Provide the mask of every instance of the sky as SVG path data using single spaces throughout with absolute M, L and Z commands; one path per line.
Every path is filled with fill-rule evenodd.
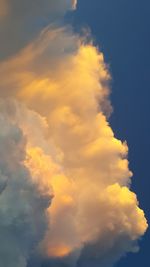
M 149 109 L 149 76 L 150 68 L 149 41 L 150 5 L 148 1 L 88 0 L 40 0 L 36 1 L 0 0 L 0 125 L 1 129 L 0 138 L 0 234 L 4 241 L 0 246 L 0 267 L 113 267 L 148 266 L 149 259 L 148 255 L 150 242 L 148 225 L 149 219 L 149 140 L 150 128 L 148 123 Z
M 134 176 L 132 182 L 132 188 L 136 191 L 142 206 L 146 214 L 147 219 L 150 220 L 150 210 L 149 205 L 150 201 L 149 188 L 149 153 L 150 143 L 149 139 L 150 133 L 149 117 L 150 109 L 149 103 L 150 91 L 149 85 L 150 79 L 150 55 L 149 51 L 150 43 L 149 31 L 150 19 L 150 4 L 148 0 L 126 1 L 97 0 L 91 1 L 80 0 L 74 19 L 74 26 L 83 25 L 89 26 L 97 44 L 99 45 L 104 53 L 106 62 L 109 64 L 113 78 L 112 83 L 112 88 L 111 99 L 114 111 L 110 119 L 110 122 L 116 134 L 122 140 L 127 140 L 129 147 L 130 168 L 134 171 Z M 143 239 L 142 237 L 141 247 L 139 253 L 135 255 L 129 255 L 119 262 L 117 267 L 134 266 L 149 266 L 149 255 L 150 235 L 149 230 Z

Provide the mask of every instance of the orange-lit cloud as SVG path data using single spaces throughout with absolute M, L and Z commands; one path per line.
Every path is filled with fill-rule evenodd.
M 10 117 L 14 126 L 18 125 L 26 139 L 25 156 L 23 163 L 31 175 L 31 182 L 42 196 L 51 196 L 53 203 L 44 209 L 47 220 L 47 228 L 43 237 L 37 245 L 38 249 L 45 257 L 54 258 L 68 258 L 72 256 L 70 264 L 74 264 L 78 261 L 86 264 L 91 259 L 98 260 L 101 266 L 111 265 L 127 252 L 135 252 L 138 248 L 137 241 L 145 232 L 147 228 L 147 222 L 143 212 L 140 208 L 136 195 L 130 191 L 130 186 L 132 174 L 128 167 L 128 147 L 126 142 L 122 142 L 116 138 L 106 116 L 111 113 L 111 105 L 109 101 L 109 88 L 110 76 L 108 68 L 105 63 L 103 54 L 93 44 L 74 34 L 69 27 L 57 27 L 51 26 L 42 31 L 38 38 L 33 41 L 16 55 L 0 63 L 0 77 L 1 81 L 0 94 L 4 101 L 0 111 Z M 16 101 L 7 99 L 13 97 Z
M 0 20 L 4 18 L 4 17 L 8 15 L 9 9 L 8 5 L 7 0 L 0 0 Z

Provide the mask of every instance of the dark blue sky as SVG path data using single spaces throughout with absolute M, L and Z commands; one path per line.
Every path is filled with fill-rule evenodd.
M 150 176 L 149 172 L 150 160 L 149 154 L 150 146 L 150 126 L 149 122 L 150 110 L 150 26 L 150 0 L 92 0 L 78 0 L 78 9 L 71 19 L 76 29 L 80 26 L 89 26 L 96 42 L 104 53 L 106 62 L 109 63 L 112 76 L 112 93 L 111 98 L 114 112 L 109 120 L 116 134 L 116 136 L 123 140 L 127 140 L 129 147 L 129 153 L 130 167 L 134 173 L 132 184 L 133 190 L 137 193 L 140 205 L 144 209 L 148 221 L 150 221 L 150 195 L 149 191 L 150 185 Z M 141 242 L 141 248 L 139 254 L 129 254 L 118 263 L 116 267 L 129 267 L 133 266 L 140 267 L 149 267 L 150 232 L 148 231 Z

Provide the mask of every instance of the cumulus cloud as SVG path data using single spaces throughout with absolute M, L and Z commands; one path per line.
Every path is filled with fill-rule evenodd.
M 136 195 L 130 189 L 132 173 L 128 167 L 128 147 L 126 142 L 122 142 L 116 138 L 109 124 L 107 117 L 110 113 L 112 108 L 109 99 L 109 91 L 110 76 L 108 68 L 104 61 L 104 56 L 91 42 L 87 42 L 86 38 L 73 33 L 71 27 L 51 25 L 43 30 L 37 38 L 32 41 L 16 55 L 0 63 L 0 78 L 1 82 L 0 91 L 2 116 L 4 117 L 3 124 L 8 121 L 15 129 L 19 129 L 23 143 L 23 157 L 20 153 L 20 145 L 13 149 L 17 155 L 17 161 L 27 171 L 29 176 L 28 181 L 37 192 L 22 202 L 29 201 L 35 205 L 34 195 L 40 197 L 40 203 L 44 203 L 40 211 L 32 209 L 31 220 L 27 226 L 28 230 L 41 219 L 43 224 L 40 229 L 42 229 L 42 235 L 30 237 L 31 245 L 36 243 L 34 256 L 29 254 L 30 244 L 26 247 L 27 255 L 24 259 L 24 265 L 20 266 L 26 266 L 28 257 L 30 266 L 34 266 L 34 259 L 38 267 L 37 259 L 48 259 L 48 266 L 95 266 L 109 267 L 113 265 L 123 255 L 128 252 L 136 252 L 138 248 L 138 240 L 145 232 L 147 228 L 147 222 L 143 212 L 140 208 Z M 73 2 L 50 1 L 49 5 L 52 5 L 53 14 L 64 14 L 65 10 L 73 7 Z M 11 157 L 11 153 L 8 154 L 8 149 L 6 145 L 3 149 L 3 161 L 8 157 L 12 165 L 16 157 Z M 7 180 L 2 172 L 0 190 L 5 193 L 7 186 Z M 53 200 L 50 206 L 46 199 Z M 15 177 L 17 185 L 18 173 Z M 7 131 L 2 136 L 7 137 Z M 34 242 L 36 237 L 39 242 Z M 10 100 L 11 96 L 16 100 Z M 10 229 L 6 226 L 6 232 Z M 17 244 L 19 248 L 20 239 Z M 20 250 L 18 254 L 22 255 Z
M 47 225 L 46 209 L 49 207 L 52 196 L 52 193 L 45 193 L 41 191 L 36 182 L 36 179 L 32 175 L 24 163 L 26 156 L 26 149 L 27 141 L 22 128 L 17 121 L 15 117 L 15 105 L 2 100 L 0 102 L 0 125 L 1 127 L 0 138 L 0 213 L 1 220 L 0 221 L 0 234 L 3 241 L 0 246 L 0 266 L 13 267 L 25 267 L 31 255 L 37 247 L 44 235 Z M 32 112 L 29 116 L 32 117 Z

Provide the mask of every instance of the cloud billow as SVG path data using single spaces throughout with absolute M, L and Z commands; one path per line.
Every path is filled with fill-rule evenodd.
M 23 163 L 26 157 L 26 140 L 23 134 L 23 132 L 19 125 L 12 120 L 16 119 L 6 111 L 9 107 L 6 102 L 1 101 L 0 106 L 0 123 L 1 127 L 0 138 L 0 197 L 0 233 L 2 241 L 0 248 L 0 266 L 25 267 L 27 264 L 28 259 L 36 247 L 36 243 L 40 241 L 43 237 L 47 226 L 46 210 L 49 206 L 52 198 L 51 194 L 42 194 L 35 183 L 34 184 L 32 175 L 27 167 Z M 5 110 L 3 109 L 5 104 Z
M 0 223 L 0 231 L 8 242 L 0 246 L 0 255 L 2 255 L 2 266 L 11 266 L 8 257 L 14 262 L 14 266 L 23 267 L 44 266 L 85 267 L 92 266 L 110 267 L 128 252 L 138 252 L 138 240 L 147 230 L 147 222 L 143 211 L 139 208 L 139 204 L 136 196 L 130 189 L 132 173 L 129 169 L 128 154 L 128 147 L 126 142 L 122 142 L 116 138 L 108 122 L 107 116 L 111 113 L 112 108 L 109 99 L 110 90 L 109 85 L 111 77 L 103 55 L 86 37 L 75 34 L 70 26 L 61 24 L 61 18 L 67 10 L 75 7 L 75 2 L 71 1 L 44 1 L 34 8 L 34 1 L 30 1 L 30 13 L 29 11 L 29 1 L 23 1 L 25 9 L 15 1 L 10 5 L 8 0 L 8 12 L 1 19 L 2 23 L 6 23 L 11 27 L 10 23 L 13 19 L 15 5 L 20 9 L 21 19 L 20 29 L 29 22 L 47 13 L 53 23 L 45 28 L 34 38 L 27 34 L 28 42 L 25 44 L 10 57 L 4 48 L 7 55 L 0 63 L 0 95 L 1 99 L 0 106 L 1 115 L 0 120 L 3 130 L 0 134 L 0 147 L 2 156 L 0 160 L 0 196 L 2 207 L 0 203 L 0 213 L 2 217 L 2 226 Z M 59 17 L 59 26 L 54 23 Z

